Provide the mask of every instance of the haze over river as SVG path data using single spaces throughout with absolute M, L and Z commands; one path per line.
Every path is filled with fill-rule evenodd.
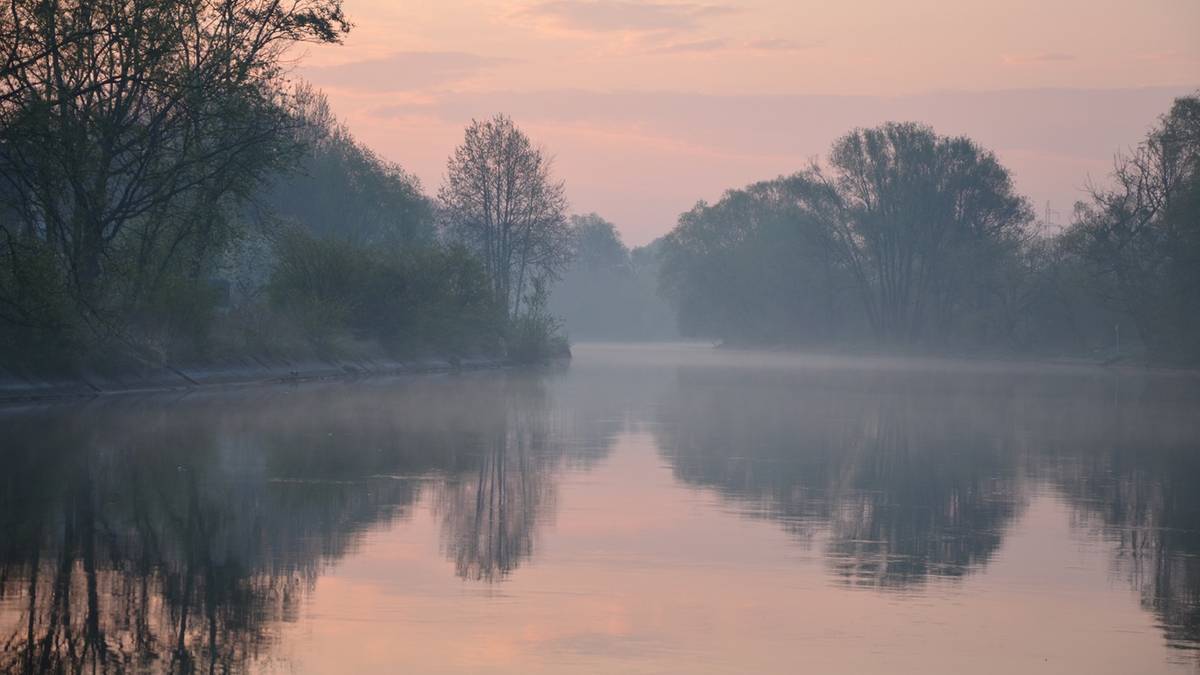
M 1200 376 L 1179 373 L 969 362 L 820 357 L 721 350 L 691 345 L 580 345 L 570 366 L 540 371 L 517 370 L 99 398 L 94 401 L 0 408 L 0 672 L 91 671 L 530 673 L 1190 673 L 1200 663 Z

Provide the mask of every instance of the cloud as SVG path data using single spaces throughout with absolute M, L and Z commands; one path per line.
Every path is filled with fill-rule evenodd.
M 473 118 L 485 118 L 497 112 L 507 113 L 556 155 L 557 166 L 578 212 L 596 210 L 620 225 L 628 241 L 641 244 L 666 231 L 698 199 L 718 199 L 723 190 L 803 168 L 812 157 L 825 155 L 836 138 L 856 127 L 873 126 L 889 120 L 925 121 L 941 134 L 966 134 L 997 153 L 1014 174 L 1018 188 L 1040 206 L 1048 201 L 1065 213 L 1078 198 L 1089 175 L 1101 181 L 1111 167 L 1111 152 L 1138 142 L 1151 121 L 1190 87 L 1116 89 L 1027 89 L 976 92 L 948 91 L 898 96 L 775 95 L 725 95 L 664 91 L 588 91 L 578 90 L 457 92 L 371 110 L 361 121 L 366 129 L 394 132 L 394 158 L 404 160 L 431 186 L 440 181 L 447 152 L 461 141 L 461 128 Z M 414 154 L 412 138 L 428 138 L 441 134 L 424 157 Z
M 1070 54 L 1058 52 L 1042 52 L 1030 54 L 1006 54 L 1002 56 L 1002 62 L 1006 65 L 1032 65 L 1045 63 L 1064 62 L 1075 60 L 1075 56 Z
M 769 52 L 795 52 L 808 50 L 821 46 L 821 42 L 803 42 L 780 39 L 772 39 L 758 40 L 741 43 L 731 42 L 721 39 L 705 39 L 682 42 L 671 42 L 646 50 L 647 54 L 685 54 L 708 53 L 728 51 Z
M 723 40 L 719 39 L 711 39 L 695 41 L 669 44 L 650 50 L 650 53 L 661 54 L 702 53 L 707 53 L 724 50 L 728 48 L 728 44 Z
M 1182 51 L 1178 50 L 1171 50 L 1169 51 L 1163 51 L 1143 53 L 1135 55 L 1134 60 L 1142 62 L 1161 63 L 1180 63 L 1196 59 L 1189 59 L 1188 55 Z
M 320 85 L 336 88 L 380 92 L 393 92 L 417 90 L 464 80 L 492 67 L 513 62 L 509 59 L 482 56 L 463 52 L 399 52 L 384 57 L 353 62 L 331 66 L 302 68 L 301 72 L 306 78 Z
M 737 9 L 730 6 L 692 3 L 640 2 L 629 0 L 588 0 L 584 1 L 550 0 L 535 4 L 519 12 L 520 16 L 527 16 L 561 29 L 583 32 L 638 32 L 690 30 L 697 27 L 701 21 L 713 17 L 734 13 Z
M 835 138 L 858 126 L 872 126 L 887 121 L 919 121 L 932 124 L 941 134 L 968 134 L 991 148 L 1035 148 L 1048 153 L 1109 159 L 1113 150 L 1138 141 L 1145 125 L 1187 89 L 1169 87 L 1107 90 L 1040 89 L 981 92 L 951 91 L 897 96 L 775 95 L 714 95 L 690 92 L 553 90 L 536 92 L 463 92 L 441 95 L 425 102 L 400 103 L 372 110 L 372 115 L 381 118 L 432 117 L 456 124 L 503 111 L 523 123 L 608 129 L 636 129 L 639 133 L 741 153 L 790 155 L 800 160 L 826 149 Z M 795 124 L 804 119 L 802 132 Z M 1086 117 L 1090 124 L 1077 124 Z
M 824 42 L 816 41 L 806 42 L 784 39 L 761 39 L 747 43 L 746 47 L 753 50 L 770 51 L 800 51 L 807 50 L 822 46 Z

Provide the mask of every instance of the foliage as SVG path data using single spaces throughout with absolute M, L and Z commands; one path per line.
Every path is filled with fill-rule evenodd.
M 104 361 L 155 366 L 230 355 L 269 354 L 287 358 L 357 354 L 500 353 L 508 324 L 508 288 L 520 298 L 531 275 L 553 274 L 565 260 L 562 186 L 549 180 L 549 161 L 505 118 L 487 128 L 509 144 L 493 157 L 521 162 L 514 184 L 523 213 L 505 232 L 507 273 L 499 286 L 481 250 L 438 242 L 433 204 L 414 177 L 365 148 L 335 119 L 321 93 L 286 80 L 284 55 L 295 43 L 337 42 L 348 27 L 339 0 L 302 0 L 282 6 L 265 0 L 139 0 L 117 5 L 75 0 L 54 7 L 18 0 L 0 19 L 0 344 L 5 368 L 72 371 Z
M 834 208 L 827 223 L 843 257 L 858 281 L 864 308 L 878 336 L 901 341 L 919 341 L 930 328 L 942 335 L 954 330 L 953 316 L 964 311 L 977 311 L 989 290 L 973 283 L 1025 236 L 1024 228 L 1033 218 L 1026 200 L 1015 193 L 1009 173 L 992 154 L 965 137 L 943 138 L 924 125 L 890 123 L 878 128 L 858 130 L 835 142 L 830 158 L 832 175 L 826 178 L 817 167 L 811 177 L 832 192 Z
M 296 132 L 296 140 L 304 148 L 297 166 L 277 176 L 265 189 L 261 200 L 271 216 L 302 225 L 320 236 L 337 236 L 363 246 L 402 246 L 431 243 L 435 238 L 433 203 L 423 193 L 419 181 L 396 164 L 385 161 L 355 139 L 344 124 L 337 121 L 323 95 L 302 86 L 298 93 L 297 116 L 301 123 Z
M 821 218 L 800 207 L 794 195 L 797 188 L 807 188 L 811 183 L 782 179 L 728 192 L 716 205 L 701 203 L 680 217 L 679 225 L 663 241 L 662 287 L 677 309 L 681 330 L 688 335 L 710 335 L 733 341 L 772 342 L 813 342 L 827 337 L 859 320 L 844 307 L 851 299 L 844 290 L 850 276 L 843 263 L 834 255 Z
M 549 305 L 553 314 L 562 317 L 566 329 L 574 336 L 598 339 L 655 339 L 675 336 L 670 309 L 661 298 L 657 289 L 658 247 L 643 247 L 630 251 L 622 241 L 614 225 L 594 213 L 570 217 L 570 223 L 574 245 L 573 262 L 565 269 L 561 281 L 554 286 Z
M 993 155 L 964 138 L 946 138 L 919 124 L 891 124 L 853 132 L 835 143 L 827 168 L 815 164 L 802 172 L 727 193 L 717 205 L 700 204 L 682 217 L 664 243 L 663 287 L 677 306 L 684 332 L 759 342 L 810 342 L 869 336 L 891 343 L 990 341 L 1006 338 L 996 318 L 998 279 L 1025 239 L 1030 213 L 1024 199 L 1014 194 L 1010 177 Z
M 297 154 L 295 100 L 284 77 L 284 53 L 298 43 L 335 43 L 348 28 L 338 0 L 307 0 L 281 5 L 265 0 L 134 0 L 122 3 L 97 3 L 86 0 L 47 3 L 14 0 L 0 19 L 0 265 L 0 321 L 15 362 L 43 369 L 120 354 L 142 363 L 202 354 L 220 302 L 221 289 L 210 280 L 216 258 L 239 239 L 241 205 L 273 174 L 289 166 Z
M 509 357 L 519 363 L 532 363 L 570 355 L 569 345 L 565 337 L 560 334 L 561 322 L 547 311 L 548 297 L 548 289 L 545 280 L 540 277 L 534 277 L 531 281 L 532 288 L 526 300 L 523 311 L 511 321 L 510 330 Z
M 592 271 L 604 269 L 619 269 L 630 266 L 629 251 L 623 243 L 615 225 L 594 213 L 570 216 L 569 222 L 574 249 L 573 262 L 576 268 Z
M 267 0 L 234 0 L 218 3 L 207 0 L 134 0 L 125 4 L 75 0 L 52 5 L 22 0 L 13 2 L 0 27 L 6 66 L 0 73 L 0 166 L 9 217 L 1 225 L 10 236 L 39 237 L 54 250 L 69 289 L 94 325 L 112 324 L 106 300 L 144 290 L 139 282 L 156 279 L 172 263 L 201 265 L 222 226 L 218 205 L 241 194 L 287 158 L 288 99 L 284 91 L 280 61 L 285 50 L 298 42 L 334 42 L 347 27 L 338 0 L 304 0 L 284 6 Z M 135 284 L 114 290 L 111 277 L 120 270 L 132 273 Z
M 1086 264 L 1091 282 L 1111 308 L 1127 316 L 1153 360 L 1200 363 L 1200 96 L 1179 98 L 1161 122 L 1130 155 L 1118 157 L 1113 175 L 1114 188 L 1094 191 L 1089 202 L 1077 205 L 1075 222 L 1065 239 Z
M 814 164 L 799 173 L 728 192 L 717 204 L 697 204 L 662 242 L 661 287 L 675 306 L 683 332 L 735 341 L 790 343 L 877 341 L 894 344 L 1049 353 L 1094 354 L 1111 361 L 1136 352 L 1163 363 L 1200 363 L 1200 97 L 1181 98 L 1132 155 L 1118 157 L 1111 189 L 1095 189 L 1089 202 L 1077 205 L 1075 223 L 1065 232 L 1046 232 L 1034 227 L 1027 202 L 1015 193 L 1008 173 L 993 155 L 967 139 L 939 137 L 921 124 L 894 124 L 852 132 L 835 143 L 827 165 Z
M 286 232 L 277 242 L 277 262 L 268 287 L 272 306 L 284 316 L 291 317 L 320 355 L 333 355 L 339 348 L 338 340 L 346 337 L 376 341 L 391 352 L 418 351 L 435 347 L 457 353 L 494 350 L 496 335 L 495 311 L 481 266 L 460 246 L 395 249 L 364 249 L 344 240 L 318 237 L 298 229 Z
M 38 238 L 8 236 L 3 241 L 5 252 L 0 255 L 0 368 L 56 372 L 70 369 L 70 355 L 79 350 L 81 328 L 73 314 L 71 301 L 52 249 Z

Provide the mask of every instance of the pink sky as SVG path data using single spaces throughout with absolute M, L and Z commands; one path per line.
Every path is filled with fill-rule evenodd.
M 724 190 L 796 170 L 851 128 L 891 120 L 924 120 L 942 133 L 969 135 L 998 153 L 1041 213 L 1048 200 L 1063 222 L 1088 180 L 1102 181 L 1116 151 L 1134 144 L 1175 97 L 1200 87 L 1200 3 L 1195 0 L 1061 0 L 1034 2 L 846 0 L 837 3 L 776 0 L 693 2 L 660 1 L 344 0 L 355 29 L 342 46 L 311 49 L 296 72 L 321 86 L 360 140 L 420 177 L 429 193 L 437 191 L 446 160 L 470 119 L 506 112 L 553 155 L 575 212 L 595 211 L 616 223 L 630 244 L 643 244 L 666 232 L 696 200 L 716 200 Z

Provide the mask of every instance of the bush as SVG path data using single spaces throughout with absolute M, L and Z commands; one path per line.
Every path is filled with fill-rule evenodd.
M 532 363 L 570 356 L 569 341 L 561 333 L 561 322 L 547 311 L 548 296 L 545 281 L 540 278 L 533 278 L 533 290 L 527 298 L 525 310 L 512 321 L 510 329 L 509 357 L 519 363 Z
M 354 305 L 364 300 L 366 280 L 370 275 L 365 269 L 363 257 L 348 244 L 335 240 L 318 239 L 297 229 L 281 235 L 276 244 L 277 261 L 268 286 L 269 297 L 274 308 L 291 319 L 319 354 L 328 354 L 336 350 L 337 337 L 347 331 L 352 315 L 358 310 Z
M 218 286 L 208 280 L 191 278 L 180 274 L 173 274 L 160 281 L 132 311 L 122 331 L 129 335 L 132 343 L 143 352 L 141 356 L 156 364 L 167 363 L 181 359 L 198 358 L 207 355 L 212 345 L 212 331 L 217 315 L 217 306 L 222 295 Z
M 432 351 L 455 354 L 496 351 L 499 337 L 497 313 L 481 266 L 464 248 L 423 245 L 400 251 L 360 247 L 338 239 L 315 237 L 298 229 L 280 237 L 276 251 L 278 260 L 268 287 L 273 308 L 296 323 L 312 346 L 323 355 L 337 353 L 348 339 L 375 342 L 393 354 Z
M 4 244 L 0 259 L 0 367 L 39 372 L 62 372 L 71 370 L 83 348 L 82 328 L 66 285 L 65 276 L 51 249 L 39 240 L 32 238 L 9 238 Z

